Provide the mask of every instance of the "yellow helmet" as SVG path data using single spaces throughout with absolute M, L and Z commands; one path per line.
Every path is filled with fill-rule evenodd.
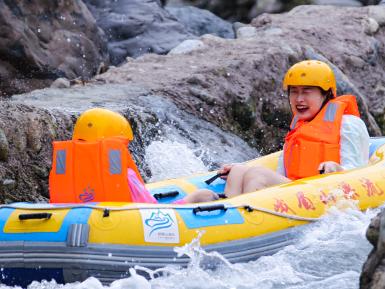
M 333 70 L 326 63 L 316 60 L 307 60 L 294 64 L 287 72 L 284 78 L 283 84 L 283 88 L 286 92 L 289 86 L 297 85 L 302 86 L 316 86 L 321 88 L 326 91 L 331 89 L 335 98 L 336 96 L 336 82 Z
M 124 137 L 131 141 L 133 139 L 133 135 L 131 127 L 129 123 L 125 117 L 120 114 L 116 112 L 111 111 L 107 109 L 99 108 L 94 108 L 86 111 L 81 114 L 76 123 L 74 129 L 73 136 L 72 140 L 77 140 L 94 141 L 102 139 L 106 137 L 113 137 L 115 136 Z

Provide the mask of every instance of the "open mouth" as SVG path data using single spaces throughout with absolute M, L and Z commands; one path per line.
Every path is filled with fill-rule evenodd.
M 298 105 L 297 104 L 296 109 L 299 113 L 303 113 L 307 111 L 309 108 L 308 106 L 302 105 Z

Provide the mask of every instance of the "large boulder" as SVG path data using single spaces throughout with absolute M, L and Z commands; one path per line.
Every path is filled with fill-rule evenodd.
M 55 79 L 62 76 L 72 79 L 79 77 L 88 79 L 94 75 L 102 62 L 108 64 L 106 40 L 103 33 L 96 25 L 94 18 L 81 0 L 51 1 L 8 1 L 0 0 L 0 28 L 1 32 L 0 41 L 0 94 L 4 96 L 27 91 L 47 86 Z
M 252 18 L 264 12 L 271 13 L 277 13 L 289 10 L 298 5 L 311 4 L 313 0 L 209 0 L 211 1 L 203 0 L 167 0 L 166 3 L 171 6 L 192 5 L 202 9 L 206 9 L 212 12 L 222 18 L 233 22 L 238 21 L 249 23 Z
M 373 248 L 363 266 L 363 269 L 360 278 L 360 289 L 378 289 L 385 288 L 385 266 L 384 262 L 385 254 L 385 213 L 384 209 L 374 218 L 373 218 L 366 232 L 366 236 L 368 240 L 373 246 Z
M 98 25 L 104 30 L 108 38 L 108 48 L 112 64 L 116 65 L 125 61 L 126 57 L 137 57 L 146 53 L 150 53 L 165 54 L 181 42 L 188 39 L 195 37 L 187 31 L 183 24 L 180 23 L 164 9 L 160 5 L 159 1 L 155 0 L 146 1 L 138 0 L 84 0 L 97 20 Z
M 193 5 L 200 8 L 209 10 L 220 17 L 230 21 L 241 21 L 247 23 L 251 21 L 255 17 L 263 13 L 279 13 L 290 10 L 296 6 L 300 5 L 315 4 L 327 5 L 348 6 L 377 5 L 381 0 L 208 0 L 168 0 L 163 2 L 165 2 L 169 5 L 177 6 L 186 5 Z
M 183 24 L 190 33 L 194 35 L 199 36 L 206 34 L 212 34 L 220 37 L 227 38 L 234 38 L 234 32 L 232 26 L 232 24 L 220 18 L 209 11 L 190 6 L 184 7 L 166 7 L 166 10 L 172 14 L 179 22 Z
M 362 2 L 361 2 L 357 0 L 313 0 L 313 3 L 319 5 L 327 5 L 346 6 L 352 6 L 359 7 L 363 5 Z

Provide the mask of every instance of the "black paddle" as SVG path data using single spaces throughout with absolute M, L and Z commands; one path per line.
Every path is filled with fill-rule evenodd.
M 221 173 L 217 174 L 210 178 L 205 181 L 206 184 L 209 185 L 213 182 L 218 178 L 222 176 L 225 176 L 229 174 L 229 172 L 225 172 L 227 173 Z

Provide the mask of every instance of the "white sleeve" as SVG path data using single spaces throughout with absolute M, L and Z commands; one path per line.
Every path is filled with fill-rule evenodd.
M 345 115 L 342 117 L 341 130 L 340 148 L 341 166 L 346 170 L 351 169 L 366 165 L 368 163 L 369 155 L 369 135 L 365 123 L 359 118 L 355 116 L 351 115 Z
M 283 150 L 282 152 L 279 156 L 278 161 L 278 165 L 276 171 L 279 174 L 283 176 L 286 176 L 286 174 L 284 166 L 283 155 Z

